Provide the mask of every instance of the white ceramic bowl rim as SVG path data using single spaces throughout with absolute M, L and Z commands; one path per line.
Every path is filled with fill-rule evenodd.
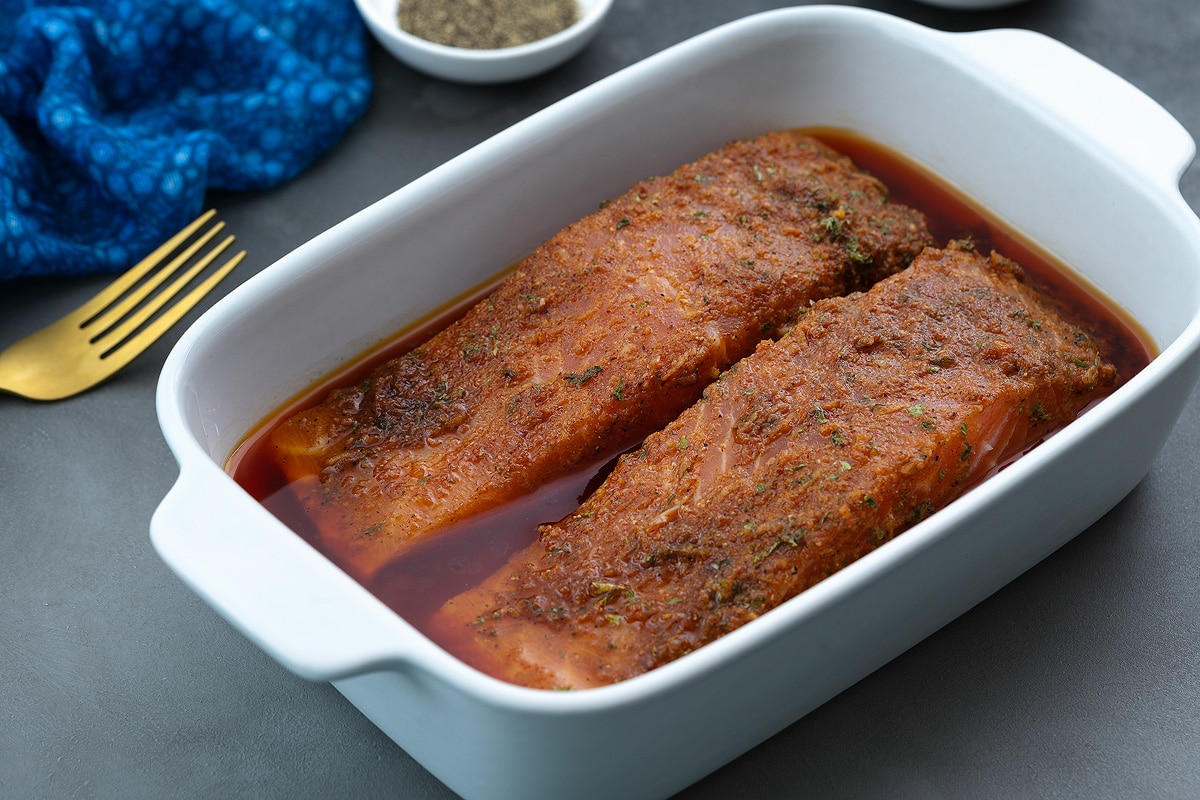
M 397 22 L 390 26 L 397 37 L 405 41 L 412 47 L 440 57 L 451 57 L 459 60 L 485 63 L 493 61 L 506 60 L 539 53 L 556 47 L 574 36 L 607 12 L 613 0 L 598 0 L 590 4 L 575 1 L 581 15 L 573 24 L 556 33 L 528 43 L 504 48 L 481 49 L 457 47 L 438 43 L 415 35 L 403 29 Z

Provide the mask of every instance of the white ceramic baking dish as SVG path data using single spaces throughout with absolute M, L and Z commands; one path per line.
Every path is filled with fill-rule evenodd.
M 162 429 L 182 472 L 152 520 L 152 540 L 169 567 L 232 623 L 288 669 L 313 680 L 329 681 L 433 774 L 467 798 L 655 798 L 668 796 L 760 742 L 980 601 L 1092 523 L 1143 478 L 1194 386 L 1200 365 L 1200 223 L 1178 194 L 1178 179 L 1195 154 L 1192 139 L 1164 110 L 1119 78 L 1059 43 L 1025 31 L 944 34 L 874 12 L 844 7 L 802 7 L 754 16 L 697 37 L 610 77 L 499 134 L 312 240 L 229 294 L 184 335 L 164 367 L 157 400 Z M 514 261 L 561 227 L 646 175 L 663 173 L 735 137 L 798 126 L 833 126 L 863 133 L 934 170 L 1095 283 L 1142 323 L 1162 351 L 1144 372 L 1030 455 L 900 537 L 764 617 L 659 670 L 614 686 L 571 693 L 520 689 L 479 674 L 432 644 L 272 517 L 222 472 L 222 464 L 241 438 L 275 408 L 332 368 Z

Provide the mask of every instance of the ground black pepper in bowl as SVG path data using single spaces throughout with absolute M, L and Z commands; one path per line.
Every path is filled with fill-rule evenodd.
M 397 16 L 401 28 L 411 34 L 435 43 L 469 49 L 500 49 L 525 44 L 545 38 L 568 28 L 579 20 L 580 14 L 576 0 L 401 0 Z

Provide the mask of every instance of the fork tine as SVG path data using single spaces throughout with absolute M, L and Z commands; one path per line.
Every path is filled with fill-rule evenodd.
M 159 264 L 202 226 L 215 216 L 216 210 L 211 208 L 157 248 L 140 262 L 117 278 L 102 291 L 71 313 L 70 317 L 77 320 L 82 324 L 94 318 L 126 292 Z
M 94 343 L 99 340 L 168 279 L 183 265 L 193 258 L 199 250 L 208 244 L 225 226 L 223 222 L 217 222 L 214 226 L 200 236 L 166 265 L 161 267 L 143 283 L 119 301 L 80 323 L 80 328 L 84 330 L 96 329 L 89 340 Z M 221 249 L 229 244 L 228 239 Z M 114 299 L 122 297 L 118 293 Z M 193 275 L 199 270 L 192 270 Z M 158 262 L 152 266 L 159 267 Z
M 162 277 L 156 275 L 153 280 L 103 317 L 97 324 L 101 328 L 90 340 L 101 352 L 102 356 L 132 334 L 207 267 L 233 243 L 234 237 L 228 236 L 178 277 L 172 283 L 131 313 L 129 312 L 163 281 L 177 270 L 179 266 L 194 255 L 195 246 L 191 248 L 162 271 Z M 208 242 L 208 236 L 197 244 Z
M 112 372 L 119 370 L 156 341 L 202 299 L 242 261 L 246 254 L 244 250 L 234 255 L 213 273 L 138 333 L 130 338 L 118 338 L 114 346 L 101 354 L 107 369 Z M 234 240 L 231 235 L 199 265 L 188 271 L 153 300 L 155 310 L 172 297 Z M 148 318 L 153 310 L 143 316 Z

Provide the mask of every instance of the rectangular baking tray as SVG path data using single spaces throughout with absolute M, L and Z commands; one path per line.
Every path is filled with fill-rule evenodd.
M 1195 155 L 1192 139 L 1161 107 L 1118 77 L 1058 42 L 1024 30 L 941 33 L 884 14 L 846 7 L 809 6 L 755 15 L 696 37 L 609 77 L 502 132 L 322 234 L 249 280 L 210 310 L 182 337 L 163 368 L 157 399 L 161 429 L 180 466 L 180 476 L 152 518 L 152 542 L 171 569 L 230 622 L 288 669 L 313 680 L 330 682 L 431 773 L 466 798 L 661 798 L 672 794 L 759 743 L 964 612 L 1083 530 L 1129 492 L 1146 473 L 1193 389 L 1200 366 L 1200 223 L 1178 193 L 1178 180 Z M 926 166 L 1092 282 L 1142 324 L 1160 351 L 1144 371 L 1031 454 L 893 541 L 760 619 L 673 663 L 615 686 L 576 692 L 545 692 L 508 685 L 469 668 L 426 639 L 264 510 L 221 469 L 238 442 L 272 411 L 329 371 L 523 256 L 562 227 L 646 176 L 664 173 L 734 138 L 799 126 L 856 131 Z

